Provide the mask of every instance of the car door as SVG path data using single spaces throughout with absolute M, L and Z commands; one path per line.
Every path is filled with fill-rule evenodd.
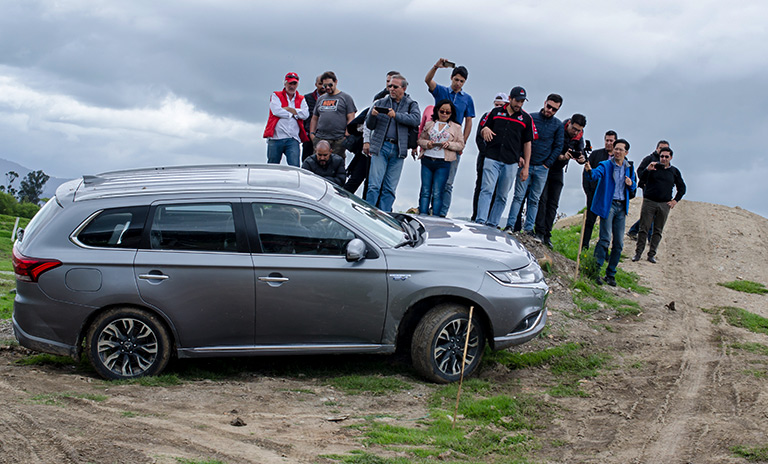
M 239 202 L 220 201 L 216 202 L 183 202 L 155 204 L 150 212 L 148 242 L 137 254 L 134 265 L 137 284 L 142 300 L 159 309 L 170 318 L 175 328 L 180 347 L 215 347 L 252 346 L 254 339 L 255 295 L 252 262 L 247 246 L 241 210 Z
M 318 207 L 269 201 L 244 204 L 244 213 L 252 215 L 248 223 L 255 225 L 256 249 L 252 256 L 256 282 L 256 343 L 260 345 L 311 344 L 380 344 L 387 308 L 386 260 L 381 256 L 356 262 L 347 262 L 345 258 L 347 243 L 358 235 Z

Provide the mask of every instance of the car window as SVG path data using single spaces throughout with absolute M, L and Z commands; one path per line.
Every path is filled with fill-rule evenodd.
M 394 246 L 402 242 L 405 238 L 405 234 L 400 223 L 388 214 L 372 206 L 358 197 L 340 188 L 336 187 L 329 197 L 328 202 L 329 206 L 339 213 L 343 217 L 348 218 L 362 225 L 366 230 L 375 234 L 382 240 L 390 246 Z
M 28 240 L 35 235 L 37 231 L 43 229 L 52 219 L 56 214 L 58 212 L 62 210 L 55 197 L 52 198 L 37 212 L 24 230 L 24 234 L 20 234 L 19 238 L 22 242 L 25 238 Z
M 338 222 L 319 212 L 308 208 L 293 205 L 270 203 L 252 203 L 252 209 L 257 227 L 263 253 L 279 254 L 326 255 L 342 256 L 346 254 L 346 247 L 349 241 L 356 238 L 355 234 Z
M 232 205 L 228 203 L 210 203 L 203 204 L 163 205 L 157 206 L 154 212 L 150 232 L 150 249 L 178 250 L 217 251 L 238 251 Z
M 114 248 L 138 248 L 148 211 L 148 207 L 134 207 L 130 208 L 120 208 L 104 210 L 93 219 L 89 223 L 76 237 L 77 241 L 86 246 Z

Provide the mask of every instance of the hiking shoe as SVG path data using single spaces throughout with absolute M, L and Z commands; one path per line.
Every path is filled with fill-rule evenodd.
M 594 280 L 595 280 L 596 285 L 600 286 L 603 285 L 604 282 L 602 278 L 598 275 L 599 276 L 596 276 Z
M 632 262 L 636 262 L 640 260 L 641 258 L 641 254 L 635 254 L 633 258 L 632 257 Z
M 631 239 L 636 241 L 637 239 L 637 235 L 636 233 L 628 232 L 626 235 Z
M 542 243 L 550 249 L 553 249 L 553 244 L 550 238 L 548 237 L 542 237 Z
M 653 256 L 648 256 L 647 261 L 652 262 L 650 263 L 656 264 L 657 262 L 656 258 Z
M 615 278 L 612 276 L 607 276 L 607 274 L 604 280 L 607 284 L 613 287 L 616 287 L 617 284 Z

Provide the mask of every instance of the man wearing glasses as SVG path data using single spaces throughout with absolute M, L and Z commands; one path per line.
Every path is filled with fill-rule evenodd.
M 509 213 L 509 218 L 505 230 L 511 229 L 522 207 L 524 201 L 527 197 L 526 217 L 523 229 L 525 234 L 534 235 L 533 230 L 539 205 L 539 199 L 546 183 L 549 170 L 555 162 L 563 147 L 564 129 L 563 123 L 555 115 L 564 101 L 561 96 L 553 93 L 546 98 L 544 107 L 538 112 L 531 115 L 537 136 L 532 142 L 529 175 L 526 180 L 519 179 L 516 181 L 513 201 Z
M 654 151 L 643 159 L 637 169 L 637 174 L 638 178 L 641 178 L 644 171 L 650 163 L 660 161 L 659 155 L 662 148 L 669 147 L 668 141 L 664 140 L 659 140 Z M 627 234 L 631 239 L 636 240 L 638 235 L 640 219 L 630 227 L 630 228 Z M 649 241 L 652 235 L 651 232 L 652 223 L 646 231 Z M 645 184 L 641 181 L 639 181 L 639 188 L 645 190 Z
M 368 180 L 368 189 L 366 193 L 365 200 L 372 205 L 378 205 L 382 211 L 391 212 L 394 203 L 396 190 L 408 150 L 408 129 L 418 127 L 420 120 L 420 112 L 418 104 L 405 93 L 409 82 L 401 75 L 391 76 L 388 86 L 389 95 L 374 102 L 366 118 L 366 127 L 371 130 L 369 152 L 371 157 Z
M 662 236 L 662 231 L 670 211 L 682 198 L 686 191 L 686 186 L 678 169 L 670 164 L 674 152 L 668 147 L 662 147 L 659 152 L 659 161 L 650 163 L 640 176 L 640 181 L 645 184 L 635 255 L 631 260 L 635 262 L 641 259 L 649 229 L 653 228 L 647 260 L 652 263 L 656 263 L 656 252 Z M 676 190 L 675 198 L 672 198 L 673 186 Z
M 326 140 L 331 144 L 332 152 L 345 159 L 345 149 L 343 145 L 344 139 L 348 134 L 346 125 L 354 119 L 357 110 L 354 101 L 350 95 L 341 91 L 336 86 L 338 77 L 331 71 L 327 71 L 321 75 L 321 82 L 325 92 L 316 102 L 310 126 L 310 137 L 316 149 L 318 140 Z
M 296 92 L 299 79 L 296 73 L 290 72 L 285 75 L 284 90 L 273 92 L 270 99 L 269 114 L 263 137 L 268 139 L 267 144 L 267 162 L 271 164 L 279 164 L 284 154 L 289 165 L 298 167 L 300 155 L 299 150 L 299 143 L 308 140 L 302 120 L 308 118 L 309 112 L 305 98 Z

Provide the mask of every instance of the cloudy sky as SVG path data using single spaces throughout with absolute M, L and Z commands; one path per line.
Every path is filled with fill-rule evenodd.
M 433 102 L 422 78 L 439 57 L 446 57 L 470 69 L 465 89 L 473 96 L 478 116 L 491 108 L 494 94 L 522 84 L 530 95 L 525 110 L 539 111 L 547 94 L 555 92 L 564 96 L 561 119 L 577 112 L 587 115 L 586 138 L 601 148 L 603 132 L 611 128 L 632 143 L 629 158 L 638 162 L 653 149 L 658 139 L 669 139 L 688 187 L 687 199 L 742 207 L 768 217 L 766 147 L 768 61 L 766 57 L 768 1 L 663 0 L 570 2 L 561 0 L 472 2 L 449 0 L 392 1 L 379 4 L 358 1 L 288 2 L 173 0 L 162 1 L 0 0 L 0 157 L 67 179 L 110 170 L 163 165 L 245 162 L 266 163 L 266 146 L 262 137 L 270 92 L 281 88 L 286 71 L 299 73 L 301 93 L 311 92 L 314 76 L 331 69 L 339 76 L 339 88 L 352 95 L 361 110 L 383 86 L 385 72 L 396 68 L 411 81 L 408 93 L 424 107 Z M 453 217 L 470 215 L 476 148 L 472 142 L 463 157 L 454 189 Z M 405 165 L 395 209 L 418 205 L 419 164 L 409 158 Z M 568 172 L 560 210 L 572 214 L 585 203 L 575 164 Z M 449 70 L 439 70 L 435 81 L 448 86 Z

